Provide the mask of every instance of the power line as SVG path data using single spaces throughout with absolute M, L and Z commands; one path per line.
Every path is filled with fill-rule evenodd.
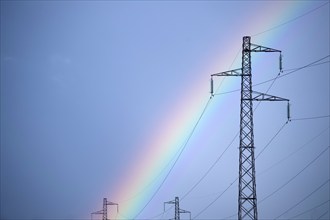
M 141 213 L 148 205 L 158 192 L 164 183 L 174 167 L 181 155 L 183 151 L 186 147 L 195 130 L 206 110 L 211 100 L 211 97 L 206 104 L 199 118 L 193 128 L 191 133 L 189 135 L 178 156 L 169 171 L 160 185 L 147 203 L 137 215 L 136 217 L 140 215 Z M 301 67 L 292 70 L 288 73 L 282 75 L 278 74 L 276 77 L 266 81 L 254 85 L 252 86 L 256 86 L 272 81 L 271 86 L 267 89 L 267 93 L 273 85 L 275 81 L 279 78 L 283 77 L 298 71 L 305 68 L 313 66 L 318 65 L 317 63 L 322 60 L 329 57 L 330 55 L 327 55 L 327 56 Z M 237 133 L 234 138 L 224 151 L 216 160 L 197 183 L 181 198 L 183 199 L 194 189 L 199 185 L 199 183 L 203 180 L 219 161 L 222 157 L 225 152 L 226 152 L 238 135 L 238 133 Z M 257 156 L 258 157 L 269 145 L 276 136 L 277 136 L 287 123 L 285 123 L 270 141 L 262 150 Z M 319 116 L 306 118 L 302 118 L 292 119 L 293 120 L 303 120 L 316 119 L 321 118 L 330 117 L 330 115 L 326 115 L 328 116 Z M 221 196 L 233 183 L 237 181 L 237 178 L 222 194 L 209 204 L 205 210 L 221 197 Z M 233 92 L 236 91 L 240 91 L 238 90 L 232 90 L 234 91 L 226 92 L 227 93 Z M 260 102 L 259 102 L 254 110 L 256 110 Z M 226 94 L 224 93 L 218 93 L 217 95 L 222 94 Z M 222 85 L 223 80 L 218 88 Z M 236 55 L 235 60 L 237 56 L 238 55 Z
M 199 183 L 203 180 L 214 167 L 219 161 L 223 155 L 228 149 L 232 144 L 237 137 L 239 133 L 238 131 L 230 143 L 223 152 L 216 160 L 197 183 L 183 196 L 183 198 L 187 196 L 192 190 L 196 188 Z M 226 189 L 209 204 L 200 212 L 195 216 L 194 220 L 196 218 L 205 211 L 221 197 L 238 179 L 238 176 Z M 281 131 L 287 123 L 287 121 L 280 129 L 271 139 L 268 143 L 263 149 L 262 151 L 270 144 Z M 273 85 L 280 74 L 280 71 L 277 76 L 271 80 L 273 81 L 267 90 L 266 93 L 270 90 Z M 259 106 L 261 102 L 259 102 L 253 110 L 254 113 Z M 262 153 L 261 151 L 258 156 Z
M 292 70 L 287 73 L 282 74 L 278 76 L 277 77 L 277 78 L 281 78 L 285 76 L 287 76 L 300 70 L 314 66 L 318 65 L 319 62 L 329 57 L 330 57 L 330 55 L 326 55 L 328 56 L 325 56 L 304 66 L 298 67 Z M 274 79 L 270 79 L 253 85 L 254 86 L 258 86 L 269 82 L 273 80 Z M 328 62 L 322 62 L 322 64 L 330 62 L 330 61 L 326 61 Z M 287 71 L 289 70 L 285 70 L 283 71 Z
M 268 147 L 273 140 L 283 129 L 287 123 L 286 121 L 282 126 L 277 132 L 265 146 L 259 153 L 256 157 L 256 160 L 260 155 L 261 154 L 262 154 L 264 150 Z
M 330 55 L 328 55 L 324 57 L 306 65 L 292 70 L 288 73 L 282 75 L 278 74 L 276 77 L 261 83 L 256 84 L 253 86 L 256 86 L 268 82 L 272 81 L 272 82 L 266 93 L 268 92 L 273 85 L 276 79 L 283 77 L 298 71 L 305 68 L 315 65 L 320 61 L 324 60 L 324 59 L 329 57 Z M 199 183 L 203 180 L 214 167 L 219 161 L 220 159 L 227 150 L 232 143 L 236 138 L 238 134 L 239 133 L 237 133 L 232 141 L 227 147 L 224 151 L 211 166 L 202 177 L 183 197 L 183 198 L 187 196 L 192 190 L 196 188 Z M 205 208 L 194 218 L 196 218 L 206 210 L 220 198 L 223 194 L 225 192 L 231 187 L 233 183 L 237 181 L 237 177 L 231 185 L 227 188 L 217 197 Z M 270 144 L 275 138 L 283 129 L 287 123 L 288 122 L 286 122 L 271 139 L 267 144 L 261 151 L 257 156 L 256 158 L 260 156 L 260 155 Z M 321 116 L 316 117 L 304 118 L 304 120 L 311 119 L 315 119 L 320 117 Z M 260 103 L 261 102 L 259 102 L 254 110 L 256 110 Z M 326 116 L 322 116 L 321 117 L 325 117 Z
M 318 219 L 317 217 L 317 220 L 322 219 L 322 217 L 326 215 L 329 211 L 328 209 L 327 211 L 322 214 Z
M 204 114 L 208 105 L 209 105 L 211 98 L 210 98 L 206 104 L 202 113 L 187 139 L 185 143 L 181 149 L 179 154 L 169 171 L 160 185 L 147 203 L 137 215 L 136 217 L 144 210 L 158 192 L 164 183 L 174 167 L 181 155 L 183 151 L 186 147 L 198 124 L 200 120 Z M 216 161 L 216 162 L 212 164 L 212 165 L 199 181 L 193 186 L 191 190 L 190 190 L 185 194 L 183 198 L 189 194 L 207 175 L 212 169 L 229 147 L 231 145 L 229 145 Z M 271 88 L 274 83 L 276 79 L 292 73 L 307 67 L 314 65 L 316 65 L 315 63 L 319 61 L 316 61 L 312 63 L 300 68 L 294 70 L 288 73 L 281 76 L 278 74 L 275 78 L 268 80 L 267 81 L 267 82 L 272 81 L 273 81 L 271 85 L 267 91 Z M 234 63 L 239 52 L 236 55 L 234 60 L 231 65 Z M 266 80 L 265 82 L 254 85 L 253 86 L 259 85 L 265 83 L 266 83 Z M 293 19 L 295 20 L 305 15 L 303 15 Z M 223 84 L 223 80 L 218 88 Z M 329 55 L 325 57 L 325 58 L 330 56 Z M 267 146 L 262 150 L 263 151 Z M 259 153 L 258 157 L 261 154 Z M 324 58 L 320 59 L 323 60 Z M 275 135 L 276 136 L 279 132 Z M 321 7 L 324 5 L 320 6 Z
M 204 108 L 192 131 L 188 137 L 187 140 L 184 145 L 182 150 L 180 151 L 179 155 L 170 169 L 168 173 L 162 182 L 160 186 L 161 187 L 158 187 L 156 191 L 148 202 L 146 206 L 140 211 L 136 217 L 143 211 L 153 198 L 155 195 L 159 190 L 164 183 L 168 176 L 171 171 L 178 160 L 181 154 L 188 143 L 198 124 L 205 112 L 212 98 L 212 95 L 204 107 Z M 182 200 L 199 184 L 207 175 L 213 168 L 216 164 L 221 158 L 222 156 L 232 143 L 231 143 L 216 161 L 215 164 L 214 162 L 207 172 L 198 182 L 198 183 L 193 186 L 191 190 L 190 190 L 183 196 L 181 200 Z M 240 48 L 237 53 L 229 68 L 233 65 L 239 54 L 241 50 L 241 48 Z M 159 216 L 164 214 L 164 212 L 152 217 L 152 219 L 159 217 Z M 224 81 L 225 80 L 222 80 L 216 91 L 221 87 Z M 237 134 L 232 141 L 233 142 L 237 136 L 238 134 L 237 132 Z M 168 209 L 169 211 L 173 206 Z M 158 178 L 157 176 L 156 180 Z M 169 165 L 165 166 L 166 167 Z
M 229 144 L 221 154 L 211 166 L 198 181 L 194 185 L 189 191 L 188 189 L 188 192 L 183 195 L 185 196 L 182 196 L 182 200 L 183 199 L 195 189 L 200 183 L 210 172 L 220 160 L 224 154 L 229 148 L 233 143 L 234 141 L 237 137 L 239 133 L 238 132 Z
M 223 191 L 202 210 L 193 218 L 195 219 L 205 211 L 211 206 L 227 191 L 238 179 L 238 177 L 236 177 L 236 179 Z M 267 147 L 275 138 L 282 130 L 284 126 L 282 126 L 279 130 L 270 140 L 266 146 Z M 232 143 L 236 138 L 238 135 L 238 133 L 237 133 L 231 143 L 227 147 L 225 150 L 226 151 L 227 149 Z M 208 171 L 206 175 L 204 175 L 202 179 L 201 178 L 198 182 L 199 184 L 203 178 L 204 179 L 205 177 L 208 174 L 209 170 Z M 214 167 L 215 163 L 212 165 L 212 169 Z M 255 111 L 258 106 L 255 106 L 257 107 L 253 110 Z M 217 158 L 216 164 L 219 160 Z M 260 152 L 258 156 L 261 154 Z M 192 190 L 189 191 L 189 192 L 190 193 Z M 185 196 L 188 194 L 187 192 Z M 286 122 L 284 125 L 287 124 Z M 196 187 L 195 185 L 194 188 Z M 234 215 L 236 215 L 235 213 Z
M 197 182 L 197 183 L 193 185 L 193 187 L 189 190 L 188 191 L 182 198 L 183 199 L 195 189 L 199 184 L 209 173 L 220 160 L 224 154 L 232 144 L 238 135 L 240 133 L 238 132 L 227 147 L 226 148 L 216 160 L 211 166 Z M 234 60 L 230 66 L 232 66 L 236 59 L 238 55 L 241 50 L 239 50 L 234 59 Z M 224 81 L 225 80 L 222 80 L 216 91 L 220 88 Z M 160 214 L 156 216 L 160 216 L 162 214 Z M 212 95 L 211 98 L 213 97 Z
M 258 177 L 259 176 L 270 170 L 272 168 L 281 163 L 293 155 L 306 146 L 317 138 L 321 136 L 323 133 L 329 129 L 329 127 L 327 127 L 327 128 L 323 130 L 315 136 L 310 139 L 294 151 L 285 157 L 274 164 L 268 168 L 258 173 Z
M 309 163 L 301 170 L 295 175 L 286 182 L 283 184 L 278 188 L 270 194 L 258 202 L 259 205 L 261 203 L 272 196 L 283 188 L 287 185 L 300 174 L 304 171 L 312 164 L 324 153 L 328 150 L 330 146 L 327 147 L 315 158 Z M 234 216 L 236 214 L 232 215 L 225 218 L 230 218 Z M 237 180 L 236 178 L 235 182 Z M 328 179 L 327 182 L 329 181 Z
M 276 193 L 282 189 L 287 185 L 299 175 L 304 171 L 317 160 L 321 156 L 329 149 L 329 146 L 327 146 L 319 155 L 310 162 L 301 170 L 295 175 L 287 181 L 274 191 L 267 196 L 263 198 L 263 199 L 258 202 L 258 204 L 262 203 L 264 201 L 275 194 Z
M 147 203 L 142 209 L 135 217 L 135 218 L 138 217 L 141 213 L 147 206 L 158 192 L 166 180 L 172 170 L 177 162 L 183 151 L 186 147 L 196 128 L 205 112 L 212 98 L 212 95 L 208 100 L 200 116 L 197 121 L 188 137 L 179 154 L 179 155 L 173 164 L 169 171 L 160 185 Z M 241 49 L 240 48 L 230 66 L 231 67 L 235 61 Z M 199 183 L 197 183 L 189 192 L 182 197 L 182 199 L 188 195 Z M 217 89 L 217 90 L 220 88 L 223 83 L 223 81 L 222 80 L 220 84 Z M 217 162 L 215 162 L 209 170 L 208 172 L 214 167 Z M 152 218 L 154 218 L 159 216 L 163 214 L 164 213 L 161 213 L 156 216 Z M 217 160 L 218 162 L 222 156 Z M 226 148 L 228 149 L 230 145 Z M 222 155 L 225 153 L 223 151 Z M 200 182 L 204 177 L 199 181 Z M 206 173 L 205 177 L 207 175 Z
M 206 172 L 192 188 L 183 196 L 183 198 L 187 196 L 192 190 L 196 188 L 196 187 L 208 174 L 214 167 L 219 161 L 222 157 L 223 155 L 228 149 L 232 144 L 237 137 L 239 133 L 238 131 L 230 143 L 223 152 L 216 160 Z M 205 211 L 208 208 L 222 196 L 230 187 L 233 183 L 237 181 L 238 178 L 236 178 L 228 188 L 223 192 L 204 209 L 198 214 L 199 215 Z M 271 89 L 279 75 L 280 75 L 280 72 L 279 72 L 276 77 L 271 80 L 273 81 L 267 90 L 266 93 Z M 286 122 L 276 134 L 269 142 L 263 150 L 268 146 L 283 128 L 287 122 Z M 260 104 L 260 101 L 253 110 L 254 113 L 259 106 Z M 197 215 L 196 217 L 194 218 L 198 217 Z M 237 55 L 236 56 L 237 58 Z
M 316 63 L 312 65 L 308 66 L 311 67 L 322 65 L 330 62 L 330 61 L 323 61 L 325 62 Z M 298 69 L 299 69 L 299 67 L 295 67 L 297 68 L 294 68 L 283 70 L 285 72 L 294 71 Z
M 166 169 L 172 162 L 177 156 L 176 155 L 181 154 L 181 150 L 183 149 L 179 149 L 178 151 L 172 159 L 166 164 L 156 177 L 152 180 L 141 190 L 132 196 L 128 199 L 123 200 L 122 202 L 128 201 L 133 199 L 141 194 L 151 186 L 162 174 Z M 163 213 L 160 213 L 160 214 L 152 218 L 152 219 L 161 215 Z
M 174 156 L 163 168 L 156 177 L 152 180 L 142 189 L 138 192 L 134 194 L 134 195 L 127 199 L 122 200 L 121 202 L 126 202 L 131 200 L 137 197 L 150 187 L 155 181 L 156 183 L 156 181 L 162 174 L 166 169 L 172 162 L 175 158 Z M 179 152 L 180 151 L 176 152 L 179 153 Z M 176 153 L 175 155 L 177 155 Z
M 297 203 L 288 209 L 280 215 L 275 218 L 275 220 L 279 218 L 290 211 L 296 207 L 311 196 L 312 195 L 318 191 L 320 189 L 326 184 L 329 182 L 329 179 L 327 180 L 313 191 Z
M 275 166 L 279 164 L 290 157 L 294 154 L 296 153 L 304 147 L 313 141 L 320 136 L 330 128 L 328 126 L 327 128 L 323 130 L 315 136 L 314 137 L 310 139 L 299 147 L 298 149 L 291 153 L 287 156 L 276 163 L 270 167 L 263 171 L 257 174 L 260 176 L 260 175 L 265 173 Z M 233 214 L 233 215 L 225 217 L 224 219 L 228 219 L 235 216 L 237 214 Z M 235 180 L 236 182 L 238 178 L 236 178 Z
M 320 65 L 321 63 L 319 63 L 321 61 L 329 57 L 330 57 L 330 55 L 326 55 L 328 56 L 325 56 L 319 59 L 308 64 L 294 69 L 289 71 L 290 70 L 284 70 L 284 72 L 288 71 L 288 73 L 281 74 L 278 78 L 282 78 L 283 77 L 291 74 L 303 69 L 311 67 L 318 65 Z M 259 83 L 255 84 L 252 86 L 257 86 L 271 81 L 272 79 L 266 81 Z M 328 62 L 322 62 L 322 63 L 323 64 L 328 63 L 330 62 L 330 61 L 326 61 Z
M 216 161 L 215 164 L 214 162 L 207 172 L 198 182 L 198 183 L 193 186 L 192 189 L 187 192 L 182 198 L 182 200 L 201 182 L 213 168 L 220 159 L 222 156 L 232 143 L 231 143 Z M 188 143 L 198 124 L 206 110 L 212 98 L 212 95 L 204 107 L 204 108 L 201 115 L 197 121 L 192 131 L 187 139 L 186 143 L 184 144 L 183 149 L 185 148 Z M 136 217 L 143 211 L 153 198 L 165 181 L 171 171 L 176 163 L 181 154 L 183 150 L 181 151 L 180 151 L 179 155 L 170 169 L 169 173 L 167 174 L 165 178 L 162 182 L 160 186 L 156 191 L 155 193 L 148 202 L 148 203 L 139 213 Z M 238 56 L 241 50 L 241 47 L 236 54 L 234 59 L 229 67 L 230 68 L 231 68 Z M 225 80 L 222 80 L 216 91 L 221 87 L 224 81 Z M 164 212 L 153 217 L 152 219 L 164 214 Z M 237 132 L 237 134 L 232 141 L 233 142 L 236 138 L 238 134 Z
M 199 216 L 211 206 L 227 191 L 238 179 L 238 176 L 223 192 L 219 195 L 210 203 L 196 215 L 193 219 L 195 219 Z
M 291 119 L 292 121 L 305 120 L 310 120 L 324 118 L 330 117 L 330 115 L 326 115 L 322 116 L 315 116 L 311 117 L 299 118 L 295 118 Z
M 330 2 L 326 2 L 326 3 L 319 6 L 313 9 L 308 11 L 305 13 L 301 15 L 291 19 L 285 22 L 268 29 L 253 35 L 251 36 L 255 36 L 266 33 L 267 32 L 271 31 L 280 27 L 288 24 L 305 16 L 319 9 L 329 3 Z
M 297 68 L 291 69 L 290 70 L 288 73 L 281 74 L 276 76 L 275 78 L 272 78 L 268 80 L 258 83 L 252 85 L 252 87 L 258 86 L 272 81 L 275 79 L 281 78 L 289 75 L 296 72 L 301 70 L 307 68 L 318 65 L 322 64 L 329 63 L 330 61 L 324 62 L 318 64 L 318 62 L 319 62 L 329 57 L 330 57 L 330 55 L 328 55 L 326 56 L 321 58 L 308 64 Z M 237 92 L 241 90 L 239 89 L 234 89 L 236 90 L 232 90 L 224 92 L 219 93 L 215 93 L 214 96 L 218 95 L 222 95 Z M 284 72 L 288 71 L 289 70 L 284 70 Z
M 182 153 L 186 147 L 194 132 L 201 119 L 206 111 L 207 108 L 210 102 L 211 98 L 209 98 L 200 116 L 194 126 L 188 137 L 185 142 L 181 148 L 179 155 L 178 155 L 173 164 L 169 170 L 165 177 L 156 190 L 145 205 L 144 206 L 137 214 L 134 218 L 135 219 L 140 215 L 149 204 L 158 192 L 163 185 L 173 169 L 180 157 Z
M 175 165 L 184 149 L 188 143 L 197 126 L 205 111 L 210 102 L 211 98 L 210 98 L 207 103 L 200 117 L 194 127 L 183 147 L 180 152 L 179 155 L 170 169 L 168 173 L 164 179 L 161 184 L 148 202 L 146 206 L 141 210 L 137 216 L 142 212 L 154 197 L 164 183 L 167 178 Z M 288 75 L 298 71 L 305 68 L 317 65 L 320 65 L 317 63 L 329 57 L 330 55 L 327 55 L 327 56 L 301 67 L 293 69 L 288 73 L 280 75 L 280 72 L 275 78 L 253 85 L 254 86 L 260 85 L 271 81 L 272 81 L 271 86 L 267 89 L 267 93 L 273 85 L 276 80 L 277 79 Z M 198 181 L 182 198 L 183 199 L 194 189 L 199 185 L 199 183 L 203 180 L 219 161 L 222 157 L 223 155 L 228 149 L 236 138 L 238 134 L 238 132 L 232 141 L 227 147 L 224 151 L 216 160 L 211 166 Z M 258 157 L 268 146 L 272 141 L 280 132 L 284 127 L 287 124 L 285 123 L 275 135 L 271 140 L 262 150 L 257 156 Z M 314 119 L 323 117 L 330 117 L 328 116 L 316 116 L 318 117 L 314 117 L 299 119 L 291 119 L 294 120 L 301 120 Z M 227 92 L 225 93 L 235 92 L 240 90 L 232 90 L 234 91 Z M 222 80 L 221 83 L 217 89 L 218 90 L 222 84 L 223 82 Z M 254 110 L 256 110 L 256 109 L 260 103 L 261 102 L 259 102 Z M 237 56 L 238 52 L 233 62 L 231 63 L 233 64 Z M 222 94 L 226 94 L 224 93 L 218 93 L 217 95 Z M 213 202 L 210 202 L 213 204 L 217 199 Z M 325 61 L 321 64 L 326 63 Z
M 230 145 L 229 145 L 216 161 L 212 165 L 202 177 L 184 196 L 184 197 L 190 193 L 207 175 L 210 171 L 220 159 L 225 151 L 227 150 Z M 319 8 L 324 6 L 325 4 L 321 6 L 298 17 L 287 22 L 270 29 L 265 31 L 261 33 L 255 34 L 258 35 L 271 30 L 271 29 L 278 28 L 278 27 L 286 24 L 306 15 Z M 223 193 L 227 191 L 230 187 L 237 179 L 230 185 L 230 186 L 226 188 L 226 190 L 222 193 L 213 201 L 205 208 L 199 213 L 195 216 L 194 220 L 196 218 L 203 212 L 208 208 L 218 199 L 223 195 Z M 275 78 L 268 81 L 266 82 L 273 80 L 273 81 L 270 87 L 272 87 L 276 79 L 279 78 L 279 73 Z M 286 123 L 281 127 L 281 128 L 275 135 L 271 141 L 270 142 L 274 139 L 277 135 L 284 127 Z M 288 75 L 301 69 L 302 69 L 301 67 L 300 69 L 294 70 L 291 72 L 284 75 Z M 266 149 L 268 145 L 266 145 L 263 149 L 258 155 L 258 156 Z M 315 65 L 313 62 L 310 66 Z M 308 67 L 306 66 L 307 67 L 302 67 L 304 68 Z M 234 140 L 236 138 L 235 136 Z M 222 84 L 223 80 L 221 83 Z M 238 91 L 240 90 L 235 90 Z
M 187 193 L 182 196 L 182 200 L 183 199 L 195 189 L 200 183 L 210 172 L 220 160 L 224 154 L 229 148 L 233 143 L 238 136 L 239 132 L 238 131 L 232 140 L 229 144 L 221 154 L 211 166 L 197 182 Z M 279 130 L 271 139 L 268 143 L 259 154 L 256 158 L 265 150 L 265 148 L 269 146 L 270 144 L 281 131 L 287 123 L 287 121 Z M 260 101 L 255 108 L 254 111 L 257 109 L 260 103 Z M 211 203 L 208 207 L 214 203 L 218 198 L 213 202 L 211 202 Z M 237 181 L 238 178 L 236 178 L 233 183 Z M 232 184 L 228 187 L 229 188 Z M 228 189 L 224 190 L 227 191 L 227 190 Z M 224 193 L 223 191 L 222 195 Z M 268 91 L 270 88 L 267 90 Z
M 209 105 L 210 101 L 210 99 L 209 99 L 203 111 L 192 130 L 185 143 L 181 148 L 181 150 L 179 150 L 179 154 L 171 167 L 169 171 L 160 185 L 152 196 L 151 198 L 143 208 L 138 214 L 136 217 L 141 214 L 141 213 L 151 201 L 158 192 L 166 180 L 173 169 L 175 165 L 179 159 L 182 153 L 186 147 L 198 124 L 205 112 L 208 105 Z M 251 36 L 254 36 L 259 35 L 271 30 L 287 24 L 304 16 L 322 7 L 327 4 L 329 3 L 327 1 L 327 3 L 320 6 L 304 14 L 297 17 L 286 22 L 271 28 L 265 31 L 264 31 Z M 216 161 L 216 162 L 212 164 L 211 168 L 209 168 L 207 172 L 202 178 L 203 179 L 210 171 L 221 158 L 223 154 L 224 154 L 231 144 L 230 144 L 220 156 Z M 192 190 L 188 192 L 185 196 L 191 192 L 194 189 L 195 185 Z M 236 54 L 236 56 L 233 62 L 234 62 L 237 56 Z M 272 80 L 278 78 L 278 75 L 276 78 L 270 80 Z M 275 135 L 276 136 L 279 132 Z M 267 146 L 263 149 L 264 150 Z M 167 167 L 168 165 L 164 166 Z M 271 139 L 270 143 L 272 141 Z M 158 178 L 157 176 L 156 180 Z M 231 186 L 233 184 L 232 182 Z M 235 136 L 234 139 L 236 138 Z M 152 183 L 148 184 L 149 185 Z M 198 184 L 197 182 L 197 184 L 196 187 Z
M 322 202 L 323 203 L 316 205 L 318 206 L 315 206 L 312 208 L 296 215 L 292 217 L 289 218 L 292 219 L 293 219 L 300 216 L 313 210 L 317 208 L 322 206 L 330 201 L 330 200 L 329 200 Z
M 236 60 L 241 51 L 241 47 L 240 47 L 237 52 L 232 62 L 229 67 L 230 70 Z M 217 92 L 219 90 L 223 83 L 226 78 L 224 77 L 222 81 L 220 83 L 216 90 Z

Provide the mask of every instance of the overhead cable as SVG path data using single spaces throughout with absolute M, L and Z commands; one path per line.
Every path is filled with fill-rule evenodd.
M 252 37 L 255 36 L 260 35 L 273 30 L 285 25 L 286 25 L 303 17 L 323 7 L 328 4 L 329 4 L 329 1 L 327 1 L 327 2 L 311 10 L 310 10 L 303 14 L 289 20 L 280 24 L 263 31 L 253 35 L 251 35 Z
M 306 196 L 297 203 L 288 209 L 280 215 L 275 218 L 274 220 L 278 219 L 279 218 L 290 211 L 296 207 L 311 196 L 312 195 L 315 193 L 329 182 L 329 179 L 327 180 L 322 184 Z
M 292 217 L 290 217 L 290 219 L 294 219 L 302 215 L 314 210 L 315 209 L 320 207 L 329 202 L 330 200 L 327 200 L 317 205 L 310 209 L 306 210 L 303 212 L 296 215 Z
M 252 85 L 252 87 L 258 86 L 272 81 L 275 79 L 281 78 L 289 75 L 296 72 L 301 70 L 307 68 L 317 65 L 322 64 L 329 63 L 330 61 L 324 62 L 318 64 L 318 62 L 319 62 L 329 57 L 330 57 L 330 55 L 328 55 L 326 56 L 321 58 L 308 64 L 297 68 L 291 69 L 290 70 L 288 73 L 283 73 L 279 75 L 278 75 L 274 78 L 272 78 L 268 80 L 258 83 Z M 241 90 L 239 89 L 234 89 L 236 90 L 232 90 L 224 92 L 219 93 L 215 93 L 214 96 L 227 94 L 237 92 Z M 284 70 L 284 72 L 288 71 L 289 70 Z
M 258 204 L 262 203 L 263 202 L 267 199 L 272 196 L 276 193 L 282 189 L 292 181 L 304 171 L 311 165 L 316 161 L 328 150 L 329 150 L 330 145 L 329 147 L 328 145 L 321 153 L 310 162 L 302 169 L 296 174 L 291 178 L 279 187 L 274 191 L 268 195 L 258 202 Z

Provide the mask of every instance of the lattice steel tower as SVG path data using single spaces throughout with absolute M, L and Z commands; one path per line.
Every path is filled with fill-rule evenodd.
M 256 191 L 255 168 L 254 145 L 253 123 L 252 92 L 251 62 L 251 55 L 250 51 L 251 47 L 250 41 L 250 37 L 243 37 L 242 64 L 241 99 L 240 110 L 240 134 L 239 157 L 239 209 L 238 218 L 241 219 L 246 215 L 252 219 L 257 219 L 257 202 Z
M 165 205 L 168 204 L 174 204 L 175 206 L 175 212 L 174 219 L 172 220 L 180 220 L 180 213 L 188 213 L 190 217 L 188 218 L 191 219 L 191 212 L 189 211 L 185 211 L 187 210 L 180 209 L 179 204 L 179 197 L 175 197 L 175 200 L 170 201 L 166 202 L 164 202 L 164 213 L 165 211 Z
M 91 214 L 91 219 L 93 219 L 93 215 L 102 215 L 102 220 L 110 220 L 106 217 L 108 216 L 108 211 L 107 206 L 117 206 L 117 214 L 119 210 L 118 209 L 118 204 L 116 203 L 112 203 L 114 202 L 107 201 L 107 198 L 104 198 L 103 201 L 103 209 L 99 211 L 93 212 Z
M 257 206 L 256 181 L 255 172 L 254 140 L 253 125 L 253 106 L 252 101 L 290 101 L 287 99 L 252 91 L 251 55 L 251 52 L 282 52 L 278 50 L 261 46 L 250 43 L 251 36 L 243 36 L 242 55 L 242 68 L 214 74 L 210 76 L 241 76 L 241 91 L 240 114 L 240 132 L 239 155 L 239 182 L 238 215 L 238 219 L 251 219 L 255 220 L 258 219 Z M 211 93 L 213 96 L 213 78 L 211 78 Z M 280 53 L 280 71 L 282 71 L 282 65 L 281 63 L 282 57 Z M 251 94 L 257 94 L 253 97 Z

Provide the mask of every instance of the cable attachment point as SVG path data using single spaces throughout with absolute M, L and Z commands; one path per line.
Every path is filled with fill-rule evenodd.
M 213 77 L 211 76 L 210 85 L 210 87 L 211 99 L 214 95 L 214 90 L 213 81 Z
M 283 72 L 282 61 L 282 57 L 283 59 L 282 53 L 280 53 L 279 58 L 279 70 L 281 74 Z
M 290 108 L 290 104 L 288 100 L 287 105 L 287 123 L 290 122 L 291 122 L 291 117 Z

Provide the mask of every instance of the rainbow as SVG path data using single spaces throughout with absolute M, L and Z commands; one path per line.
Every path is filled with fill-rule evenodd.
M 227 53 L 222 56 L 203 62 L 204 68 L 203 74 L 199 75 L 197 73 L 193 83 L 187 88 L 185 88 L 186 93 L 183 93 L 169 109 L 173 109 L 160 121 L 158 130 L 152 131 L 151 140 L 147 140 L 140 145 L 142 154 L 136 156 L 137 160 L 133 162 L 125 177 L 110 191 L 111 200 L 120 203 L 120 218 L 134 219 L 141 211 L 149 200 L 168 171 L 168 163 L 173 164 L 173 158 L 175 158 L 189 135 L 205 106 L 209 98 L 208 92 L 209 86 L 208 78 L 210 74 L 228 69 L 233 68 L 240 64 L 240 54 L 237 58 L 238 63 L 235 63 L 232 68 L 231 64 L 238 51 L 234 51 L 231 55 Z M 242 36 L 258 34 L 252 38 L 252 42 L 257 42 L 263 45 L 267 45 L 275 38 L 274 33 L 279 31 L 280 29 L 263 33 L 262 32 L 297 16 L 303 11 L 307 11 L 307 4 L 301 4 L 298 6 L 293 2 L 285 2 L 282 4 L 274 4 L 274 7 L 268 7 L 268 10 L 260 10 L 255 15 L 250 18 L 250 23 L 255 25 L 248 26 L 237 34 L 235 40 L 231 38 L 226 38 L 227 42 L 221 42 L 221 44 L 229 45 L 222 51 L 232 51 L 232 47 L 238 48 L 241 44 Z M 216 111 L 211 109 L 206 117 L 210 117 Z M 229 79 L 223 86 L 230 88 Z M 167 172 L 160 173 L 163 169 Z

